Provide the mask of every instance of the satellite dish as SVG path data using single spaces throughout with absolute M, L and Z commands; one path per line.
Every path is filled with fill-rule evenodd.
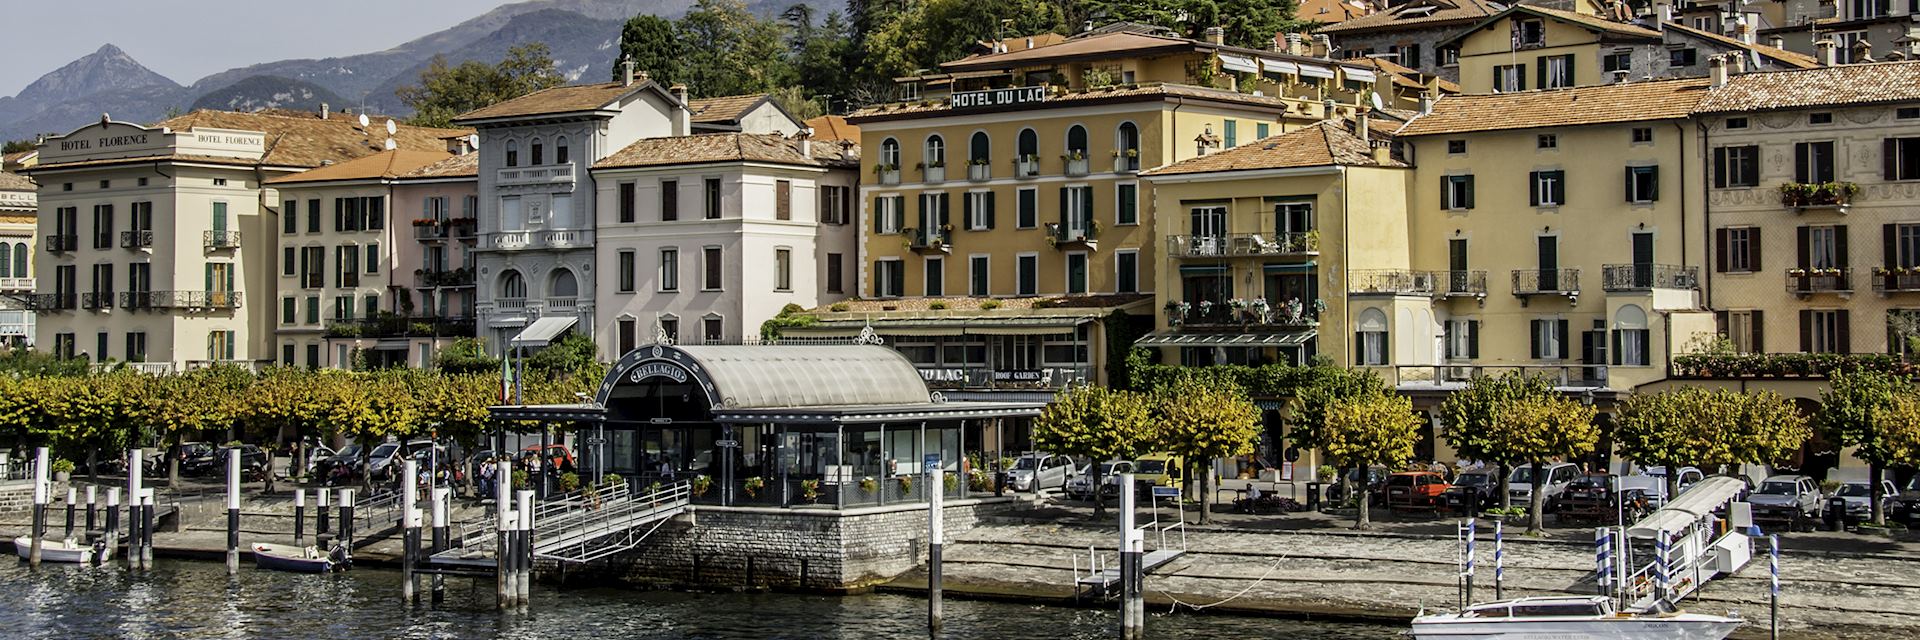
M 479 142 L 477 134 L 470 134 L 467 138 L 468 143 L 471 148 L 476 149 L 478 148 L 478 144 Z
M 369 124 L 369 119 L 366 114 L 363 113 L 358 115 L 358 123 L 361 128 L 366 128 Z
M 384 148 L 387 150 L 393 150 L 397 148 L 397 144 L 393 138 L 387 138 L 384 143 Z
M 386 131 L 390 136 L 397 133 L 397 125 L 392 119 L 388 119 L 385 124 Z

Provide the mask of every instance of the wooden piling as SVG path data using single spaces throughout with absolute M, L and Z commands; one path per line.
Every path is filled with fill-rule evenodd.
M 86 489 L 86 510 L 85 531 L 92 532 L 97 530 L 96 509 L 97 511 L 97 486 L 89 485 Z
M 141 568 L 140 545 L 142 541 L 140 530 L 142 519 L 140 515 L 143 494 L 142 479 L 144 468 L 144 450 L 139 448 L 129 450 L 128 459 L 127 512 L 128 525 L 127 542 L 127 555 L 130 566 Z
M 402 594 L 403 606 L 410 606 L 414 605 L 417 586 L 417 576 L 415 572 L 415 562 L 418 549 L 418 526 L 416 504 L 417 461 L 410 458 L 403 461 L 401 481 L 402 485 L 400 497 L 401 509 L 402 555 Z
M 516 506 L 520 514 L 517 525 L 519 544 L 519 554 L 516 559 L 518 572 L 515 583 L 517 590 L 515 598 L 518 608 L 524 611 L 528 607 L 530 600 L 531 584 L 533 580 L 533 543 L 536 524 L 534 520 L 534 490 L 520 490 Z
M 120 541 L 119 530 L 119 511 L 120 495 L 118 487 L 110 487 L 107 492 L 105 523 L 105 529 L 107 548 L 116 549 Z
M 305 511 L 305 505 L 307 493 L 307 489 L 297 489 L 295 493 L 294 508 L 294 546 L 299 547 L 304 547 Z
M 36 569 L 40 566 L 42 558 L 43 542 L 45 534 L 45 510 L 50 488 L 48 484 L 48 448 L 39 446 L 36 450 L 36 460 L 34 465 L 33 506 L 29 560 L 30 567 Z
M 65 502 L 65 525 L 63 538 L 73 538 L 76 524 L 76 513 L 78 498 L 78 493 L 77 488 L 69 484 Z
M 447 550 L 450 545 L 448 522 L 448 510 L 451 488 L 434 488 L 432 498 L 432 542 L 430 556 Z M 437 604 L 444 600 L 445 578 L 443 574 L 436 572 L 431 579 L 432 602 Z
M 229 448 L 227 475 L 227 548 L 226 558 L 228 575 L 237 575 L 239 567 L 240 486 L 240 447 Z

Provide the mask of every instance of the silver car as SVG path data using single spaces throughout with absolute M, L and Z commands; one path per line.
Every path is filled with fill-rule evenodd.
M 1560 496 L 1579 473 L 1579 469 L 1575 464 L 1562 462 L 1541 465 L 1546 479 L 1543 485 L 1543 508 L 1549 507 Z M 1515 467 L 1510 473 L 1508 483 L 1512 504 L 1516 506 L 1531 506 L 1533 469 L 1531 464 L 1523 464 Z
M 1043 453 L 1027 453 L 1018 458 L 1007 472 L 1007 485 L 1018 491 L 1037 491 L 1041 489 L 1054 488 L 1064 489 L 1070 480 L 1080 475 L 1079 470 L 1072 459 L 1067 456 Z
M 1853 481 L 1842 484 L 1828 500 L 1827 509 L 1831 512 L 1837 508 L 1842 510 L 1838 513 L 1829 513 L 1828 518 L 1841 519 L 1847 522 L 1861 522 L 1871 518 L 1872 508 L 1872 486 L 1866 481 Z M 1898 494 L 1897 489 L 1891 481 L 1881 480 L 1883 512 L 1890 513 L 1893 501 Z
M 1090 499 L 1094 497 L 1093 485 L 1097 478 L 1102 479 L 1098 498 L 1105 499 L 1117 495 L 1119 475 L 1131 472 L 1133 463 L 1123 460 L 1101 462 L 1096 470 L 1092 464 L 1082 466 L 1077 472 L 1078 476 L 1067 482 L 1065 493 L 1071 499 Z

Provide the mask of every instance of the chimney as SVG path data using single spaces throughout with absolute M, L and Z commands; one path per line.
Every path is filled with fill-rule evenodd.
M 1711 86 L 1716 88 L 1724 86 L 1727 82 L 1728 78 L 1727 59 L 1721 55 L 1715 55 L 1710 58 L 1709 64 L 1710 68 Z
M 1874 61 L 1871 54 L 1871 44 L 1867 39 L 1862 38 L 1852 43 L 1850 57 L 1851 63 L 1869 63 Z
M 1736 37 L 1743 42 L 1750 45 L 1756 43 L 1757 39 L 1757 31 L 1746 17 L 1743 15 L 1735 20 Z
M 1785 45 L 1783 36 L 1778 35 L 1770 35 L 1767 39 L 1766 45 L 1777 49 L 1782 49 Z
M 1673 21 L 1673 6 L 1671 0 L 1654 0 L 1654 15 L 1657 16 L 1658 22 L 1663 25 Z
M 1747 60 L 1748 54 L 1744 51 L 1735 51 L 1726 54 L 1728 65 L 1728 76 L 1734 76 L 1739 75 L 1747 72 Z
M 1206 42 L 1215 45 L 1224 45 L 1224 29 L 1218 26 L 1209 27 L 1204 30 L 1204 38 Z
M 813 128 L 803 128 L 794 136 L 797 138 L 801 155 L 808 158 L 812 158 L 811 147 L 811 138 L 814 134 Z
M 330 115 L 330 104 L 323 102 L 320 109 L 320 117 L 323 121 L 329 119 Z
M 1336 101 L 1330 98 L 1324 100 L 1323 105 L 1323 110 L 1322 119 L 1329 119 L 1337 117 Z
M 1356 115 L 1357 119 L 1354 128 L 1356 137 L 1363 141 L 1369 141 L 1369 131 L 1370 109 L 1360 109 Z
M 1824 66 L 1833 66 L 1837 64 L 1835 53 L 1835 44 L 1833 40 L 1829 39 L 1822 39 L 1814 43 L 1817 52 L 1816 57 L 1820 64 Z
M 1434 105 L 1434 98 L 1431 91 L 1423 91 L 1419 97 L 1419 114 L 1426 115 L 1431 113 Z
M 1304 45 L 1302 34 L 1296 33 L 1285 34 L 1286 47 L 1283 52 L 1293 55 L 1303 55 Z
M 630 56 L 623 59 L 621 63 L 623 70 L 623 86 L 633 86 L 635 79 L 635 64 Z
M 1612 73 L 1614 77 L 1614 84 L 1627 84 L 1630 80 L 1630 70 L 1621 69 L 1613 71 Z
M 1309 50 L 1309 55 L 1313 57 L 1326 59 L 1331 57 L 1331 49 L 1330 36 L 1323 34 L 1314 34 L 1311 46 Z
M 675 83 L 667 90 L 681 108 L 676 110 L 674 121 L 674 135 L 689 135 L 691 131 L 691 111 L 687 104 L 688 96 L 688 88 L 683 83 Z

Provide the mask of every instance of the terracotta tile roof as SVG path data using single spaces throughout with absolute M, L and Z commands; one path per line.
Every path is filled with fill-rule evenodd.
M 799 140 L 777 134 L 717 133 L 685 136 L 647 138 L 637 141 L 594 164 L 595 169 L 704 163 L 749 161 L 820 166 L 857 166 L 859 146 L 845 141 L 816 141 L 811 144 L 812 156 L 802 155 Z M 843 157 L 843 150 L 853 152 L 850 160 Z
M 1365 10 L 1352 4 L 1347 0 L 1300 0 L 1294 14 L 1295 19 L 1330 25 L 1362 16 L 1368 14 Z
M 691 121 L 697 123 L 730 123 L 739 121 L 744 114 L 770 97 L 765 94 L 744 95 L 694 99 L 689 101 L 689 108 L 692 113 Z
M 1149 177 L 1221 172 L 1346 165 L 1404 167 L 1404 163 L 1392 159 L 1384 163 L 1375 161 L 1368 141 L 1363 141 L 1353 134 L 1354 122 L 1326 120 L 1301 128 L 1226 150 L 1194 158 L 1144 172 Z M 1369 130 L 1379 132 L 1378 128 L 1369 125 Z
M 620 82 L 584 85 L 566 85 L 538 91 L 474 110 L 456 117 L 455 122 L 510 117 L 568 113 L 598 109 L 612 102 L 620 96 L 650 83 L 637 82 L 630 86 Z
M 950 71 L 1035 65 L 1061 58 L 1102 58 L 1160 50 L 1191 49 L 1197 45 L 1206 45 L 1194 41 L 1128 32 L 1113 32 L 1071 39 L 1055 44 L 995 54 L 973 56 L 940 64 L 941 68 Z
M 1389 11 L 1369 14 L 1317 29 L 1315 33 L 1340 34 L 1351 34 L 1376 31 L 1389 31 L 1407 28 L 1422 28 L 1450 23 L 1480 20 L 1497 13 L 1499 9 L 1487 0 L 1415 0 Z M 1432 7 L 1431 11 L 1422 11 L 1427 7 Z
M 462 155 L 454 155 L 438 162 L 416 169 L 399 177 L 405 179 L 477 177 L 479 152 L 470 152 Z
M 1051 106 L 1072 106 L 1100 101 L 1149 100 L 1175 96 L 1179 97 L 1209 99 L 1282 109 L 1287 108 L 1288 102 L 1271 96 L 1256 96 L 1235 91 L 1169 83 L 1148 83 L 1136 85 L 1119 85 L 1080 92 L 1052 95 L 1036 109 Z M 941 102 L 931 102 L 924 105 L 917 103 L 899 103 L 874 105 L 847 115 L 848 120 L 857 123 L 867 119 L 891 119 L 895 117 L 947 112 L 951 110 L 949 105 Z
M 17 173 L 7 172 L 0 172 L 0 191 L 37 191 L 37 185 L 28 177 Z
M 828 140 L 845 140 L 857 142 L 860 140 L 860 128 L 847 122 L 846 117 L 835 115 L 823 115 L 807 121 L 806 126 L 814 130 L 814 137 L 815 141 Z
M 291 184 L 351 180 L 392 179 L 448 158 L 452 155 L 444 151 L 421 151 L 395 149 L 336 164 L 326 165 L 298 173 L 267 180 L 266 184 Z
M 1367 57 L 1362 61 L 1383 72 L 1391 78 L 1395 86 L 1412 89 L 1424 89 L 1427 81 L 1436 79 L 1419 71 L 1382 58 Z M 1437 78 L 1439 90 L 1448 93 L 1458 93 L 1462 91 L 1458 84 L 1443 78 Z
M 1904 61 L 1844 65 L 1807 69 L 1755 72 L 1733 75 L 1726 85 L 1712 90 L 1697 106 L 1696 112 L 1709 113 L 1894 102 L 1920 101 L 1920 61 Z
M 1399 130 L 1398 135 L 1407 136 L 1602 124 L 1610 123 L 1685 118 L 1707 93 L 1708 78 L 1685 78 L 1543 91 L 1539 90 L 1509 93 L 1443 96 L 1435 102 L 1431 113 L 1417 117 Z
M 1817 59 L 1812 56 L 1764 45 L 1747 43 L 1739 39 L 1707 31 L 1691 28 L 1676 22 L 1670 22 L 1663 26 L 1668 30 L 1710 40 L 1723 45 L 1749 50 L 1785 66 L 1797 68 L 1813 68 L 1819 66 Z
M 1574 24 L 1587 29 L 1612 35 L 1636 39 L 1657 40 L 1662 37 L 1659 32 L 1634 25 L 1610 20 L 1604 17 L 1529 5 L 1513 5 L 1437 43 L 1434 46 L 1445 46 L 1462 41 L 1478 31 L 1496 22 L 1508 19 L 1512 13 L 1523 13 Z
M 268 150 L 261 163 L 276 166 L 319 167 L 325 161 L 341 162 L 385 151 L 384 143 L 388 136 L 384 128 L 385 117 L 371 118 L 368 128 L 361 129 L 356 115 L 338 114 L 322 120 L 317 113 L 279 110 L 246 113 L 200 110 L 157 123 L 176 132 L 183 132 L 194 127 L 222 128 L 266 133 Z M 392 137 L 400 149 L 417 150 L 445 150 L 444 137 L 469 134 L 471 130 L 416 127 L 402 124 Z M 233 163 L 235 159 L 227 158 L 222 162 Z

